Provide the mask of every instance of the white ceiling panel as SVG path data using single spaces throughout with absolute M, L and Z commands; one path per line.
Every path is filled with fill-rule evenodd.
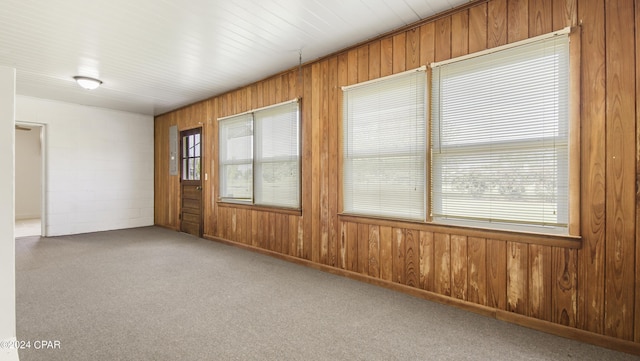
M 467 2 L 463 0 L 188 0 L 179 1 L 158 0 L 0 0 L 0 65 L 17 68 L 17 94 L 155 115 L 240 87 L 298 65 L 300 50 L 305 63 Z M 86 91 L 77 86 L 72 78 L 77 74 L 102 79 L 103 85 L 96 90 Z

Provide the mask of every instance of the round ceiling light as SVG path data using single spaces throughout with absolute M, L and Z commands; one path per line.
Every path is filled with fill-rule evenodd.
M 98 79 L 93 78 L 84 76 L 74 76 L 73 79 L 83 88 L 89 90 L 93 90 L 99 87 L 102 83 L 102 81 Z

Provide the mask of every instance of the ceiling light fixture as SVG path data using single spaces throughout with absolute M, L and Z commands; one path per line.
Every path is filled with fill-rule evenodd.
M 74 76 L 73 79 L 83 88 L 89 90 L 93 90 L 99 87 L 102 83 L 102 81 L 98 79 L 93 78 L 84 76 Z

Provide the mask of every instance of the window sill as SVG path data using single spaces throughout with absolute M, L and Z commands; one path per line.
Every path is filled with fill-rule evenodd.
M 271 206 L 264 206 L 247 203 L 234 202 L 224 201 L 217 201 L 216 203 L 219 207 L 230 208 L 243 209 L 255 211 L 278 213 L 299 216 L 303 215 L 300 209 L 287 208 Z
M 399 228 L 406 228 L 429 232 L 449 234 L 455 234 L 464 236 L 515 242 L 558 247 L 576 249 L 582 248 L 582 236 L 549 234 L 528 232 L 503 230 L 471 227 L 438 223 L 407 220 L 395 220 L 387 218 L 383 218 L 345 214 L 339 214 L 340 221 L 346 222 L 370 224 L 384 226 Z

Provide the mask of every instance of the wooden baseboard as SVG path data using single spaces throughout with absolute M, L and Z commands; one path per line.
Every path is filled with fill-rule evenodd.
M 640 355 L 640 344 L 575 328 L 533 318 L 514 313 L 485 306 L 445 296 L 424 290 L 383 280 L 359 273 L 312 262 L 312 261 L 291 256 L 241 243 L 235 242 L 209 235 L 204 235 L 204 238 L 267 255 L 329 273 L 349 278 L 404 293 L 427 300 L 456 307 L 461 309 L 522 326 L 558 336 L 583 342 L 618 351 L 636 355 Z

